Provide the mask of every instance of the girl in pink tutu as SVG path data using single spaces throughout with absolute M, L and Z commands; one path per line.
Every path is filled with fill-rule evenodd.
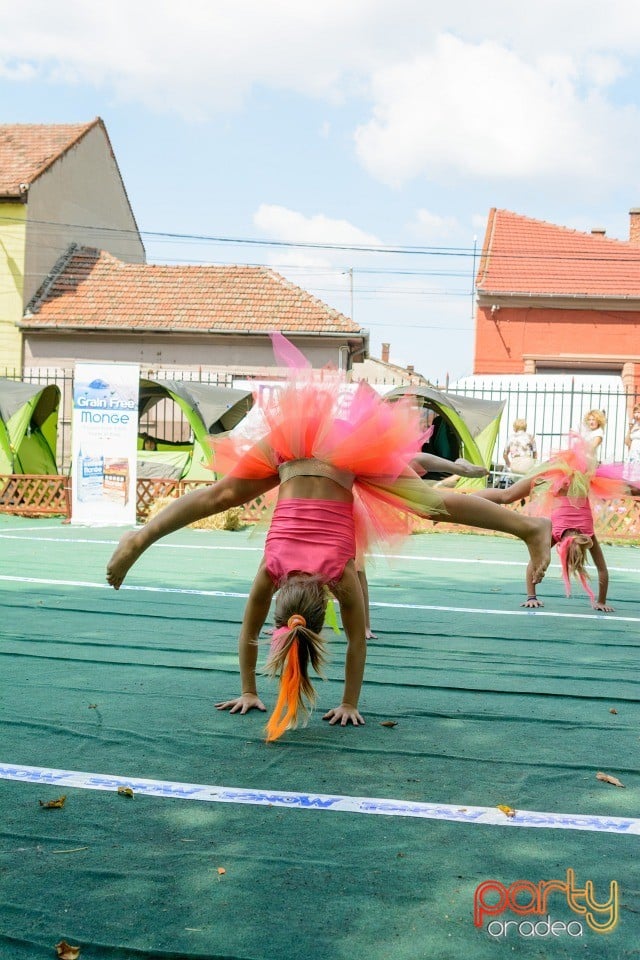
M 571 576 L 578 580 L 589 597 L 593 609 L 603 612 L 612 612 L 614 608 L 607 603 L 609 576 L 603 552 L 594 531 L 593 504 L 639 492 L 631 485 L 623 464 L 597 465 L 595 448 L 584 438 L 572 434 L 569 448 L 559 452 L 508 488 L 476 491 L 475 495 L 502 505 L 518 502 L 532 496 L 532 512 L 550 517 L 552 528 L 552 543 L 557 549 L 567 596 L 571 594 Z M 536 583 L 530 563 L 526 572 L 527 598 L 520 606 L 528 608 L 538 608 L 543 606 L 536 593 Z M 585 568 L 588 553 L 591 557 L 598 576 L 598 592 L 597 597 L 589 583 L 589 576 Z
M 549 561 L 550 525 L 548 520 L 520 515 L 481 499 L 429 487 L 419 476 L 430 464 L 416 453 L 423 439 L 418 408 L 409 399 L 386 403 L 364 382 L 352 391 L 337 372 L 312 371 L 304 357 L 280 335 L 273 336 L 277 358 L 297 370 L 283 388 L 259 406 L 257 416 L 262 420 L 251 439 L 236 432 L 214 441 L 215 469 L 224 479 L 192 492 L 170 504 L 143 527 L 123 536 L 107 568 L 107 581 L 117 590 L 130 567 L 154 541 L 196 520 L 248 502 L 278 486 L 277 501 L 266 540 L 265 553 L 250 593 L 239 639 L 241 695 L 216 705 L 235 713 L 264 708 L 256 688 L 257 640 L 276 590 L 276 634 L 266 670 L 281 677 L 279 702 L 267 729 L 268 739 L 276 739 L 286 729 L 294 726 L 314 701 L 308 673 L 309 664 L 319 670 L 325 657 L 321 635 L 328 587 L 338 600 L 347 642 L 344 689 L 340 704 L 324 715 L 332 724 L 363 724 L 358 705 L 366 655 L 365 605 L 356 567 L 372 547 L 388 545 L 408 533 L 407 513 L 508 532 L 524 540 L 529 550 L 533 577 L 541 581 Z M 470 464 L 449 464 L 453 472 L 467 473 Z

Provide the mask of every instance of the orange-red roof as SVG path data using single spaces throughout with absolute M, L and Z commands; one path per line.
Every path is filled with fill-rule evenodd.
M 260 266 L 174 266 L 124 263 L 106 252 L 88 248 L 76 248 L 59 271 L 32 302 L 21 325 L 27 329 L 41 328 L 178 332 L 267 333 L 274 329 L 292 332 L 362 334 L 360 328 L 350 319 L 268 268 Z
M 87 124 L 0 124 L 0 198 L 21 198 L 24 193 L 20 185 L 29 185 L 35 180 L 56 160 L 70 148 L 93 126 L 100 123 L 99 118 Z
M 640 245 L 575 230 L 536 220 L 504 210 L 491 209 L 477 279 L 477 289 L 480 294 L 495 294 L 626 297 L 640 297 Z

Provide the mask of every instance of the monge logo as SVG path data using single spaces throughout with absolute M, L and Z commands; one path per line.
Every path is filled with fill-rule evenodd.
M 486 933 L 496 939 L 505 938 L 511 933 L 524 937 L 582 937 L 585 931 L 583 921 L 589 929 L 599 934 L 609 934 L 618 924 L 618 885 L 616 881 L 610 881 L 608 899 L 601 901 L 597 900 L 593 882 L 587 879 L 583 888 L 577 887 L 574 870 L 569 868 L 566 873 L 566 880 L 551 880 L 535 883 L 525 880 L 517 880 L 509 886 L 495 880 L 485 880 L 476 888 L 474 896 L 474 925 L 481 928 L 488 918 Z M 550 899 L 555 906 L 564 901 L 575 915 L 584 919 L 553 920 L 550 915 Z M 519 917 L 532 916 L 527 920 L 503 919 L 506 910 Z

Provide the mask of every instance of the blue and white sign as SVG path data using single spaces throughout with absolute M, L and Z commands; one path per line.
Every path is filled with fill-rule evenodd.
M 139 365 L 124 363 L 77 363 L 75 371 L 72 428 L 73 463 L 72 474 L 72 523 L 89 524 L 136 524 L 136 465 L 138 424 Z

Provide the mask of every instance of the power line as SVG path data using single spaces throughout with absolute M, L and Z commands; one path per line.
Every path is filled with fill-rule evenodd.
M 413 256 L 461 257 L 473 260 L 484 255 L 472 247 L 455 247 L 422 245 L 333 243 L 314 241 L 285 241 L 281 240 L 182 233 L 128 229 L 55 221 L 29 219 L 29 223 L 44 226 L 94 232 L 100 234 L 118 235 L 124 238 L 145 238 L 175 242 L 205 243 L 225 245 L 244 245 L 274 248 L 311 249 L 364 253 L 404 255 Z M 625 249 L 624 254 L 607 256 L 583 254 L 568 255 L 522 249 L 520 253 L 490 253 L 491 259 L 495 261 L 541 260 L 553 263 L 561 262 L 612 263 L 640 264 L 640 245 L 637 251 Z M 0 216 L 0 221 L 15 223 L 25 223 L 23 219 Z

